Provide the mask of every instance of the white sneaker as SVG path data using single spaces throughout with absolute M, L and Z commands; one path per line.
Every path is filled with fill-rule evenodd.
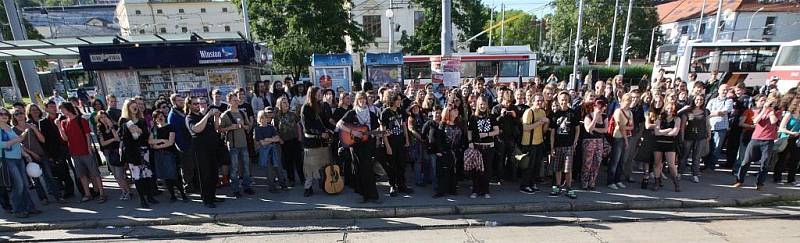
M 693 175 L 692 180 L 694 183 L 699 183 L 700 181 L 699 177 L 698 176 L 694 176 Z
M 611 184 L 607 186 L 609 187 L 609 188 L 614 190 L 618 190 L 619 188 L 618 189 L 617 185 L 613 184 Z
M 472 193 L 470 196 L 471 199 L 473 199 L 477 198 L 477 194 L 476 193 Z
M 794 187 L 800 187 L 800 181 L 794 183 Z
M 490 193 L 489 195 L 488 193 L 484 195 L 484 198 L 487 199 L 491 199 Z
M 617 187 L 621 189 L 625 189 L 626 187 L 622 182 L 618 182 L 617 184 L 616 182 Z

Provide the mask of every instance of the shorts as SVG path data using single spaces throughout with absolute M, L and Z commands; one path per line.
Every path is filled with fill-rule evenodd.
M 557 147 L 553 148 L 554 154 L 550 159 L 550 165 L 553 172 L 560 172 L 567 173 L 571 172 L 571 164 L 573 161 L 574 152 L 574 148 L 570 146 L 565 147 Z
M 117 181 L 126 179 L 127 178 L 126 175 L 127 166 L 117 166 L 111 165 L 110 168 L 111 168 L 111 172 Z
M 72 156 L 73 164 L 75 168 L 75 171 L 78 177 L 87 177 L 89 178 L 100 177 L 99 166 L 93 155 L 89 154 L 88 155 Z

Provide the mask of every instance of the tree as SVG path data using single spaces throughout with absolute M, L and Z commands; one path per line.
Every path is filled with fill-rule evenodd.
M 538 19 L 534 16 L 519 10 L 505 10 L 506 21 L 514 17 L 514 16 L 521 15 L 519 18 L 506 22 L 505 27 L 505 34 L 504 45 L 529 45 L 534 50 L 538 49 L 539 33 L 541 30 Z M 501 33 L 501 27 L 497 27 L 491 32 L 494 45 L 500 45 Z M 501 12 L 496 12 L 495 15 L 494 22 L 487 24 L 486 28 L 502 23 Z
M 353 44 L 354 51 L 360 51 L 371 39 L 358 23 L 350 21 L 345 5 L 349 0 L 274 0 L 272 1 L 248 1 L 248 8 L 252 35 L 255 40 L 266 43 L 268 47 L 273 49 L 276 71 L 292 73 L 296 78 L 306 71 L 310 63 L 310 56 L 314 53 L 344 53 L 347 46 L 345 41 L 347 37 Z M 240 0 L 233 0 L 234 4 L 241 6 Z
M 598 52 L 598 60 L 606 60 L 608 56 L 614 12 L 614 1 L 608 0 L 584 0 L 584 19 L 581 46 L 581 56 L 593 57 L 595 49 L 595 45 L 599 45 Z M 566 40 L 574 40 L 577 23 L 578 10 L 577 1 L 573 0 L 556 0 L 552 3 L 555 8 L 554 14 L 546 16 L 547 49 L 553 51 L 544 55 L 562 56 L 566 59 L 571 59 L 567 52 L 572 44 Z M 653 0 L 635 0 L 631 19 L 630 34 L 628 58 L 643 58 L 647 56 L 652 29 L 660 25 Z M 618 61 L 624 33 L 628 1 L 621 0 L 617 20 L 617 28 L 615 32 L 615 60 Z M 598 29 L 600 34 L 598 42 L 597 35 Z M 660 39 L 657 34 L 656 40 Z
M 402 51 L 407 54 L 428 55 L 439 54 L 441 49 L 440 37 L 441 29 L 441 0 L 412 0 L 411 3 L 422 9 L 424 17 L 422 22 L 415 30 L 414 36 L 403 33 L 400 39 L 399 44 L 403 46 Z M 452 18 L 454 26 L 462 32 L 453 38 L 459 40 L 453 44 L 454 48 L 460 46 L 465 46 L 471 51 L 488 44 L 488 36 L 484 35 L 474 39 L 469 43 L 463 43 L 469 38 L 481 32 L 485 26 L 489 19 L 489 9 L 482 5 L 481 1 L 477 0 L 453 0 L 452 9 Z

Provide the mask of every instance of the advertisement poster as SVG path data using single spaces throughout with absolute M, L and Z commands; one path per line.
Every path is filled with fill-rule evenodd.
M 368 69 L 368 74 L 369 80 L 373 85 L 373 87 L 379 87 L 385 84 L 398 82 L 396 83 L 402 82 L 401 73 L 401 66 L 397 65 L 398 66 L 393 65 L 391 66 L 370 66 Z
M 120 102 L 141 94 L 138 78 L 135 71 L 100 71 L 99 74 L 102 81 L 105 85 L 106 90 L 106 94 L 114 94 Z
M 234 68 L 218 68 L 214 69 L 208 69 L 207 76 L 209 83 L 212 88 L 216 88 L 220 89 L 221 93 L 225 95 L 229 92 L 237 88 L 238 80 L 239 80 L 238 76 L 238 69 Z
M 443 78 L 443 84 L 447 87 L 455 87 L 459 85 L 460 81 L 460 70 L 461 62 L 460 57 L 451 57 L 447 58 L 442 58 L 441 62 Z
M 314 84 L 322 88 L 327 89 L 338 89 L 338 87 L 341 87 L 348 91 L 351 91 L 350 82 L 350 67 L 313 67 L 314 74 L 313 79 Z

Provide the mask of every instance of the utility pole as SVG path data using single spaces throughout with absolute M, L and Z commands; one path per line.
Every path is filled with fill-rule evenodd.
M 20 60 L 20 66 L 26 86 L 28 94 L 32 98 L 41 93 L 41 84 L 37 73 L 36 73 L 34 60 Z M 3 3 L 6 9 L 6 13 L 12 34 L 13 40 L 26 40 L 27 38 L 24 28 L 21 23 L 21 19 L 18 12 L 16 3 L 12 0 L 3 0 Z M 13 68 L 8 71 L 13 73 Z M 19 94 L 19 90 L 17 87 L 17 91 Z
M 695 39 L 701 39 L 700 33 L 702 25 L 702 24 L 704 21 L 704 15 L 706 3 L 707 0 L 703 0 L 703 3 L 701 9 L 700 16 L 697 27 L 697 31 Z
M 572 56 L 572 51 L 573 45 L 571 45 L 574 31 L 573 27 L 572 29 L 571 27 L 569 37 L 569 41 L 567 42 L 568 46 L 568 52 L 567 56 L 564 57 L 564 60 L 566 61 L 570 60 L 567 58 L 570 56 Z
M 505 15 L 504 4 L 505 3 L 501 4 L 501 17 L 502 15 L 501 27 L 500 46 L 504 46 L 505 32 Z
M 612 26 L 611 37 L 608 60 L 606 64 L 608 68 L 612 65 L 613 61 L 613 56 L 615 45 L 615 37 L 617 22 L 619 0 L 616 0 L 615 3 L 614 10 L 614 14 Z
M 540 19 L 539 24 L 539 31 L 538 48 L 540 50 L 542 50 L 542 44 L 544 28 L 544 19 Z
M 599 47 L 599 41 L 600 29 L 598 26 L 597 31 L 597 33 L 595 43 L 594 60 L 595 64 L 597 62 L 597 58 Z
M 718 5 L 717 9 L 715 22 L 714 35 L 712 41 L 713 42 L 717 42 L 718 38 L 719 38 L 719 34 L 721 26 L 720 25 L 722 9 L 723 4 L 723 0 L 718 0 Z
M 441 55 L 444 57 L 448 57 L 452 55 L 451 41 L 452 39 L 452 30 L 451 7 L 451 0 L 442 0 L 442 15 L 441 38 Z
M 492 8 L 490 12 L 490 20 L 491 26 L 495 24 L 494 21 L 494 6 L 492 6 Z M 488 46 L 492 46 L 493 36 L 493 28 L 489 30 L 489 41 Z
M 247 5 L 247 0 L 242 0 L 241 3 L 242 7 L 242 11 L 244 24 L 244 28 L 245 36 L 246 40 L 250 41 L 252 40 L 251 37 L 249 23 L 249 19 Z
M 388 43 L 389 41 L 388 47 L 388 51 L 389 53 L 393 52 L 394 40 L 394 31 L 393 10 L 393 1 L 389 0 L 389 7 L 386 11 L 386 15 L 389 19 L 389 28 Z
M 567 83 L 574 83 L 573 87 L 577 90 L 578 86 L 577 80 L 579 80 L 578 73 L 578 65 L 580 53 L 580 46 L 582 30 L 582 21 L 584 13 L 584 0 L 579 0 L 579 8 L 578 23 L 576 33 L 576 38 L 574 44 L 575 48 L 573 64 L 573 68 L 572 79 Z
M 651 59 L 654 46 L 655 34 L 658 27 L 654 27 L 651 34 L 651 41 L 647 57 L 647 62 L 650 63 L 653 61 Z
M 629 0 L 629 3 L 626 23 L 621 53 L 619 68 L 619 74 L 624 74 L 624 67 L 627 50 L 627 45 L 629 40 L 629 36 L 630 24 L 633 6 L 633 1 L 635 0 Z

